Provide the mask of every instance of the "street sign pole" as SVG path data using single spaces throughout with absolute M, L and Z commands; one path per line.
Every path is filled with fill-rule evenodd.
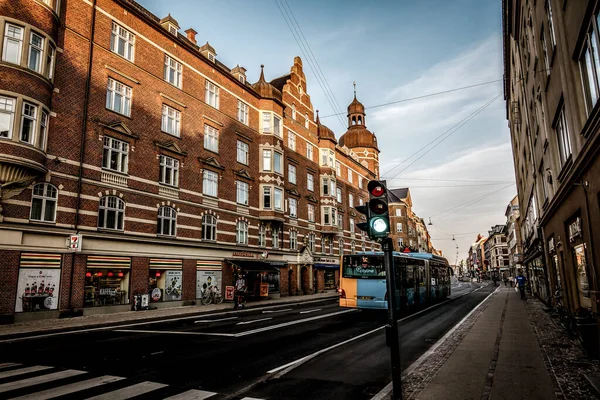
M 386 277 L 388 297 L 388 323 L 386 327 L 386 344 L 390 348 L 392 372 L 392 384 L 393 386 L 392 399 L 397 400 L 402 400 L 401 370 L 400 353 L 397 311 L 396 286 L 395 270 L 393 266 L 393 243 L 391 238 L 387 237 L 382 240 L 382 244 L 384 255 L 384 265 L 386 273 Z

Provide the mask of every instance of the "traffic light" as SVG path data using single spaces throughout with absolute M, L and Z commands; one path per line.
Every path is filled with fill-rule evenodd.
M 356 210 L 366 216 L 366 222 L 355 224 L 358 228 L 366 232 L 371 240 L 387 237 L 390 230 L 387 191 L 384 181 L 373 180 L 368 182 L 367 189 L 370 197 L 367 205 L 359 206 L 355 207 Z

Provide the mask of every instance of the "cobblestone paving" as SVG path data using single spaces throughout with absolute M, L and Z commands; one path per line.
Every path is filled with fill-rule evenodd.
M 557 326 L 548 312 L 543 310 L 547 307 L 538 300 L 529 298 L 526 304 L 526 309 L 529 315 L 530 323 L 538 339 L 544 360 L 547 368 L 556 385 L 555 390 L 558 399 L 600 399 L 600 395 L 589 383 L 584 375 L 591 375 L 600 377 L 600 361 L 589 359 L 579 340 L 569 338 L 566 332 Z

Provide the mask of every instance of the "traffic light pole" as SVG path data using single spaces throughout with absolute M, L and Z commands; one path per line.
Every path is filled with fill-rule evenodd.
M 386 326 L 386 344 L 390 348 L 392 372 L 392 384 L 393 386 L 392 399 L 397 400 L 402 400 L 401 369 L 397 310 L 396 287 L 396 281 L 395 270 L 393 266 L 393 243 L 391 238 L 387 237 L 382 240 L 382 246 L 384 254 L 384 265 L 386 273 L 386 278 L 388 297 L 388 323 Z

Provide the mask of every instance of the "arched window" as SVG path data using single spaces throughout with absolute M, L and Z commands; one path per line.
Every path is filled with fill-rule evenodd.
M 296 120 L 296 108 L 295 104 L 292 104 L 292 119 L 295 120 Z
M 265 247 L 266 245 L 266 229 L 264 225 L 262 225 L 259 227 L 258 246 L 261 247 Z
M 167 206 L 161 206 L 158 211 L 157 232 L 159 235 L 176 236 L 176 225 L 177 213 L 175 209 L 171 207 Z
M 56 187 L 48 183 L 39 183 L 33 187 L 31 208 L 30 217 L 31 220 L 50 222 L 55 222 L 56 214 L 56 208 L 58 191 L 57 191 Z
M 358 116 L 358 124 L 361 125 L 362 123 L 362 117 L 360 116 Z
M 207 214 L 202 217 L 202 239 L 205 240 L 212 240 L 212 241 L 216 240 L 217 218 L 213 215 Z
M 105 196 L 100 199 L 98 218 L 98 228 L 117 230 L 123 230 L 125 202 L 118 197 L 114 196 Z
M 248 223 L 244 221 L 238 221 L 236 225 L 236 243 L 239 244 L 247 245 L 248 243 Z
M 279 248 L 279 236 L 280 232 L 278 228 L 273 228 L 271 229 L 272 237 L 272 248 Z
M 356 118 L 354 115 L 352 118 L 352 125 L 356 125 Z

